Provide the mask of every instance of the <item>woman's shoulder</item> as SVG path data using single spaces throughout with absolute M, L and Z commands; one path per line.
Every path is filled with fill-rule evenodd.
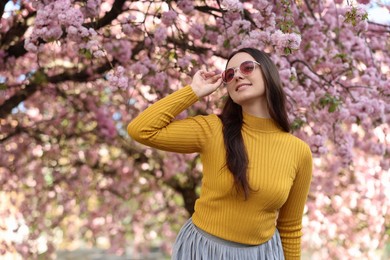
M 311 151 L 310 147 L 307 142 L 306 142 L 302 139 L 296 136 L 292 133 L 286 133 L 286 135 L 288 139 L 289 142 L 304 153 L 310 153 L 311 155 Z

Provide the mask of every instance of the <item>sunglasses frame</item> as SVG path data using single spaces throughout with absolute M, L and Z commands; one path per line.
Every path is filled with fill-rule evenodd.
M 247 76 L 251 74 L 254 70 L 254 69 L 250 72 L 249 73 L 245 73 L 241 70 L 241 66 L 245 63 L 250 62 L 253 64 L 256 64 L 260 66 L 260 63 L 256 62 L 258 61 L 246 60 L 248 61 L 243 61 L 240 65 L 236 67 L 232 67 L 227 69 L 223 71 L 222 76 L 223 83 L 227 84 L 231 82 L 234 78 L 236 75 L 238 69 L 242 75 Z M 227 81 L 225 81 L 225 77 L 226 73 L 228 70 L 233 70 L 233 76 L 231 80 Z M 254 67 L 255 69 L 255 66 Z

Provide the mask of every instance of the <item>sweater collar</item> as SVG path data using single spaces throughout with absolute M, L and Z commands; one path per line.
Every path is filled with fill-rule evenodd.
M 254 116 L 247 113 L 243 111 L 243 126 L 246 127 L 263 132 L 278 132 L 282 131 L 281 129 L 275 121 L 271 118 L 263 118 Z

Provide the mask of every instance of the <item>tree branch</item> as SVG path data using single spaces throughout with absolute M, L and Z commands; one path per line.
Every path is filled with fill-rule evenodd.
M 26 84 L 25 88 L 19 91 L 14 95 L 10 98 L 5 101 L 0 107 L 0 118 L 4 118 L 11 113 L 12 109 L 17 106 L 22 102 L 26 100 L 42 87 L 42 84 L 39 85 L 35 83 L 31 83 L 27 85 Z M 56 75 L 47 78 L 45 82 L 50 83 L 56 84 L 67 81 L 82 82 L 86 82 L 91 80 L 91 74 L 85 68 L 83 71 L 76 73 L 70 73 L 67 71 L 63 73 Z M 96 72 L 98 76 L 102 74 L 107 70 L 111 69 L 111 64 L 117 62 L 113 61 L 112 63 L 108 62 L 99 67 L 95 69 L 95 71 L 92 75 Z
M 23 23 L 19 22 L 14 27 L 10 28 L 0 40 L 0 45 L 3 46 L 8 44 L 12 42 L 17 38 L 21 37 L 26 31 L 28 27 L 26 24 L 21 24 Z
M 212 12 L 225 13 L 226 11 L 221 9 L 208 6 L 204 5 L 205 6 L 195 6 L 194 8 L 199 11 L 205 13 L 212 15 L 215 15 Z
M 309 0 L 304 0 L 305 4 L 307 7 L 312 17 L 315 18 L 314 12 L 312 6 L 311 8 L 311 4 L 307 1 Z
M 196 52 L 197 54 L 204 53 L 205 53 L 210 50 L 209 48 L 196 46 L 192 45 L 192 46 L 188 44 L 188 40 L 183 40 L 172 37 L 168 37 L 167 40 L 168 42 L 172 43 L 177 46 L 178 46 L 184 50 L 188 50 L 186 49 Z
M 390 28 L 390 25 L 388 24 L 383 24 L 370 21 L 368 21 L 368 24 L 373 24 L 371 25 L 379 26 L 387 28 Z
M 82 71 L 77 73 L 73 73 L 65 72 L 48 78 L 48 82 L 51 83 L 56 84 L 67 81 L 82 82 L 86 82 L 91 80 L 91 72 L 90 74 L 86 68 Z M 96 74 L 100 77 L 103 73 L 111 69 L 111 65 L 118 63 L 114 60 L 113 62 L 107 62 L 101 66 L 95 69 L 95 70 L 92 74 Z
M 108 61 L 104 64 L 96 68 L 92 74 L 88 72 L 87 68 L 80 72 L 76 73 L 70 73 L 69 71 L 56 75 L 47 78 L 47 83 L 51 83 L 56 84 L 67 81 L 81 82 L 85 82 L 95 79 L 90 75 L 96 75 L 99 77 L 107 71 L 117 64 L 118 61 L 114 59 L 112 62 Z M 19 91 L 10 98 L 0 105 L 0 118 L 4 118 L 11 113 L 12 109 L 32 95 L 39 89 L 38 85 L 31 83 L 24 88 L 28 91 L 23 90 Z M 132 52 L 132 58 L 143 49 L 143 43 L 138 43 L 134 48 Z
M 21 40 L 15 44 L 11 46 L 5 51 L 7 54 L 6 60 L 9 57 L 13 57 L 17 58 L 22 56 L 26 54 L 27 52 L 27 51 L 24 47 L 24 43 L 25 39 Z
M 0 18 L 3 16 L 4 12 L 5 5 L 7 4 L 7 1 L 3 0 L 4 1 L 0 1 Z
M 13 132 L 5 136 L 1 134 L 0 133 L 1 138 L 0 139 L 0 143 L 4 143 L 5 142 L 9 139 L 13 137 L 18 135 L 24 131 L 24 128 L 23 128 L 18 125 L 18 126 L 15 127 Z
M 94 27 L 92 28 L 96 29 L 99 29 L 111 23 L 122 11 L 123 6 L 126 1 L 127 0 L 116 0 L 113 5 L 111 10 L 105 14 L 105 16 L 93 23 L 86 23 L 82 25 L 88 28 Z M 24 43 L 25 41 L 26 40 L 22 39 L 15 44 L 11 46 L 6 50 L 4 51 L 7 53 L 6 57 L 13 57 L 17 58 L 22 56 L 27 53 L 27 51 L 24 47 Z M 64 33 L 61 38 L 64 38 L 66 35 L 66 33 Z
M 12 109 L 25 100 L 32 95 L 39 89 L 38 85 L 34 83 L 29 83 L 25 88 L 18 92 L 10 98 L 5 101 L 0 107 L 0 118 L 4 118 L 9 114 L 11 113 Z
M 27 30 L 29 26 L 27 24 L 27 20 L 36 15 L 36 11 L 30 13 L 21 20 L 15 22 L 14 26 L 13 26 L 2 36 L 0 40 L 0 44 L 1 46 L 5 46 L 13 42 L 16 42 L 19 38 L 20 40 Z M 22 9 L 21 12 L 23 11 Z

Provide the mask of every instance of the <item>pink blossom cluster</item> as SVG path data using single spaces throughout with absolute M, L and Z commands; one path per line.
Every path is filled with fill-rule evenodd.
M 282 31 L 278 30 L 271 35 L 271 41 L 275 47 L 276 52 L 281 55 L 286 54 L 286 49 L 287 51 L 288 49 L 287 54 L 291 53 L 294 50 L 298 50 L 300 46 L 301 41 L 301 37 L 298 34 L 294 33 L 283 33 Z
M 149 57 L 140 57 L 139 60 L 131 64 L 130 65 L 129 67 L 131 72 L 135 75 L 141 75 L 145 78 L 146 75 L 154 75 L 155 72 L 159 71 L 158 66 L 155 61 L 150 60 Z
M 218 42 L 219 32 L 216 28 L 215 30 L 206 30 L 205 33 L 203 40 L 208 43 L 215 46 Z
M 138 62 L 136 62 L 131 65 L 130 68 L 133 73 L 137 75 L 142 75 L 144 76 L 148 74 L 150 70 L 149 68 L 144 62 L 140 61 Z
M 250 47 L 255 46 L 260 49 L 266 49 L 266 47 L 271 45 L 271 33 L 266 31 L 256 30 L 251 30 L 248 35 L 244 37 L 244 39 L 237 48 L 246 47 Z
M 65 0 L 51 1 L 48 0 L 44 1 L 38 1 L 34 2 L 37 13 L 32 34 L 25 40 L 25 48 L 30 51 L 35 52 L 37 51 L 40 44 L 40 38 L 46 42 L 57 40 L 64 34 L 62 27 L 65 27 L 68 33 L 73 34 L 82 29 L 87 30 L 81 26 L 84 21 L 84 17 L 81 11 L 73 6 L 70 0 Z
M 134 27 L 129 23 L 125 23 L 123 24 L 122 25 L 122 32 L 126 35 L 127 35 L 131 36 L 134 32 Z
M 130 37 L 137 33 L 137 27 L 135 23 L 137 17 L 131 14 L 126 15 L 128 16 L 123 17 L 120 19 L 121 25 L 121 32 Z
M 238 46 L 242 43 L 242 39 L 246 36 L 244 35 L 248 34 L 251 28 L 251 25 L 249 21 L 240 19 L 236 19 L 234 18 L 235 14 L 231 14 L 233 19 L 232 23 L 226 30 L 226 35 L 219 35 L 218 40 L 218 45 L 222 48 L 228 49 L 232 46 Z
M 204 25 L 200 24 L 193 24 L 190 28 L 188 34 L 194 38 L 192 39 L 200 39 L 205 36 L 206 31 Z
M 117 134 L 116 127 L 111 115 L 110 115 L 108 111 L 103 109 L 104 108 L 99 108 L 96 112 L 96 119 L 98 123 L 101 134 L 105 137 L 109 138 L 114 138 L 116 135 Z
M 372 100 L 365 96 L 361 96 L 358 103 L 353 102 L 349 99 L 347 105 L 349 105 L 350 110 L 350 114 L 349 116 L 353 118 L 357 121 L 359 121 L 359 123 L 367 132 L 373 126 L 370 119 L 375 118 L 379 119 L 384 122 L 385 118 L 385 114 L 384 112 L 386 104 L 385 104 L 380 100 Z
M 96 99 L 90 98 L 88 99 L 87 100 L 87 104 L 88 110 L 92 112 L 95 120 L 96 120 L 98 127 L 99 132 L 102 136 L 108 140 L 115 138 L 117 134 L 117 130 L 115 121 L 114 121 L 112 113 L 110 111 L 108 105 L 106 108 L 105 106 L 96 104 Z
M 230 11 L 242 11 L 243 9 L 243 4 L 238 0 L 223 0 L 221 3 L 223 7 Z
M 179 0 L 177 1 L 177 5 L 185 14 L 189 14 L 194 10 L 194 6 L 193 1 L 185 0 Z
M 155 74 L 147 78 L 147 80 L 145 80 L 145 84 L 149 85 L 155 89 L 160 90 L 160 91 L 165 89 L 167 87 L 168 83 L 168 79 L 166 73 L 162 72 L 156 72 Z
M 178 58 L 177 63 L 178 66 L 182 69 L 186 69 L 190 66 L 192 58 L 188 56 L 186 56 Z
M 130 63 L 128 62 L 130 61 L 132 54 L 132 46 L 131 42 L 128 41 L 123 39 L 124 40 L 112 41 L 108 41 L 104 43 L 104 50 L 111 55 L 122 64 Z
M 169 10 L 169 11 L 162 13 L 161 19 L 162 23 L 166 25 L 167 26 L 169 26 L 173 24 L 177 18 L 177 16 L 178 16 L 176 12 L 172 10 Z
M 125 75 L 125 71 L 124 67 L 120 66 L 119 66 L 114 69 L 114 70 L 107 74 L 107 78 L 109 83 L 111 87 L 126 88 L 128 88 L 130 83 L 129 78 Z
M 256 0 L 258 1 L 253 1 L 253 9 L 258 10 L 260 10 L 262 12 L 264 11 L 270 14 L 271 12 L 272 14 L 273 5 L 268 2 L 270 1 L 264 0 Z
M 37 14 L 33 30 L 30 36 L 26 38 L 24 45 L 26 49 L 32 52 L 37 52 L 43 40 L 45 42 L 57 41 L 65 35 L 68 40 L 78 43 L 78 49 L 85 49 L 90 51 L 94 57 L 100 58 L 104 56 L 104 52 L 100 43 L 97 39 L 97 34 L 94 29 L 82 26 L 87 16 L 97 16 L 98 14 L 101 0 L 88 0 L 84 8 L 79 8 L 73 4 L 73 2 L 69 0 L 61 0 L 55 1 L 44 0 L 34 2 L 34 6 L 37 10 Z
M 253 9 L 255 9 L 251 12 L 251 16 L 252 15 L 257 28 L 264 28 L 264 29 L 260 31 L 270 31 L 275 29 L 276 27 L 276 20 L 275 20 L 277 16 L 275 12 L 274 11 L 273 6 L 268 3 L 270 2 L 264 1 L 257 1 L 253 3 Z
M 87 0 L 85 5 L 83 9 L 82 10 L 84 13 L 86 17 L 98 17 L 98 16 L 100 12 L 100 8 L 102 0 Z
M 153 43 L 157 46 L 164 45 L 166 40 L 168 36 L 168 32 L 166 28 L 163 26 L 159 26 L 155 31 L 153 37 Z

